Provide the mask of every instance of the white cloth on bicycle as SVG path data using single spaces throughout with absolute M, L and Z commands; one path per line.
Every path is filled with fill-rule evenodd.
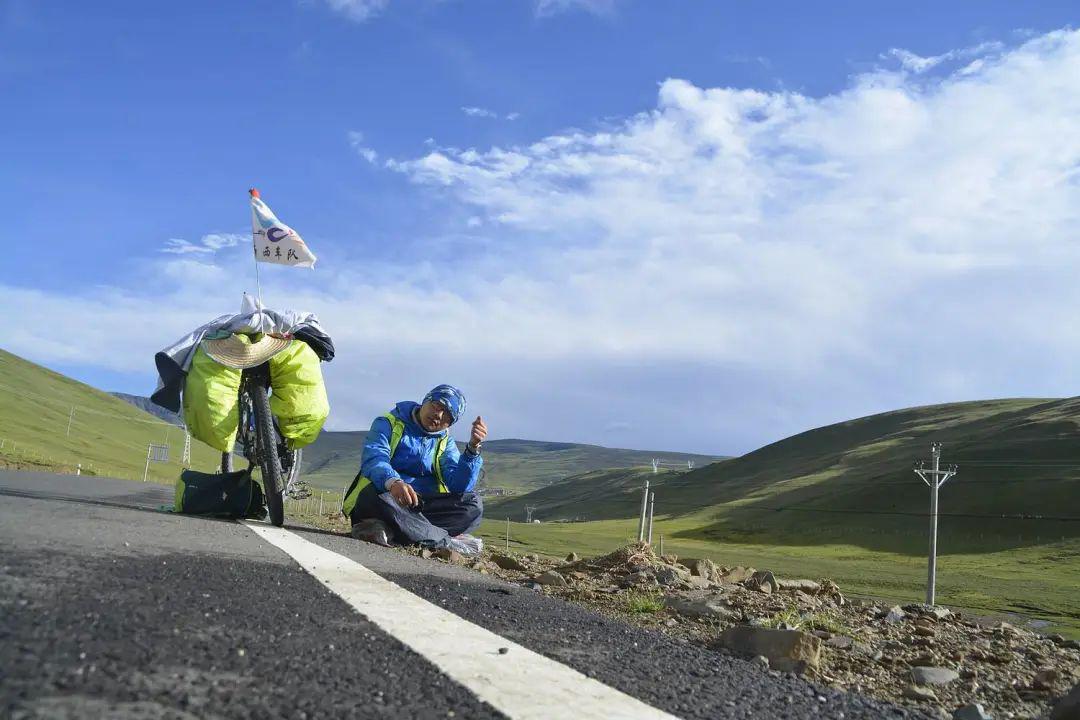
M 224 337 L 236 333 L 294 334 L 302 328 L 310 328 L 329 338 L 315 314 L 291 310 L 277 311 L 260 306 L 257 300 L 244 293 L 240 313 L 235 315 L 222 315 L 197 328 L 155 354 L 155 362 L 158 372 L 157 386 L 151 398 L 156 404 L 178 412 L 180 407 L 180 392 L 184 378 L 191 366 L 196 351 L 203 339 Z

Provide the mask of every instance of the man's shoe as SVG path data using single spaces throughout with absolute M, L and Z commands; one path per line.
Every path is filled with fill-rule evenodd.
M 392 547 L 391 537 L 392 537 L 391 531 L 387 524 L 381 520 L 377 519 L 364 519 L 352 525 L 351 536 L 356 539 L 386 547 Z

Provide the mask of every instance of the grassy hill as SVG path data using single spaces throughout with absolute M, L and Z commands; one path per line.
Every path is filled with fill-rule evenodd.
M 0 466 L 72 472 L 79 463 L 83 473 L 142 480 L 148 443 L 170 445 L 170 461 L 150 464 L 149 479 L 172 484 L 180 472 L 184 440 L 183 431 L 111 395 L 0 350 L 0 389 L 3 399 L 0 403 Z M 199 442 L 192 441 L 192 464 L 196 469 L 209 470 L 220 462 L 220 454 Z
M 913 461 L 928 458 L 931 440 L 943 442 L 943 463 L 959 465 L 959 473 L 944 486 L 940 494 L 941 534 L 951 542 L 1006 547 L 1080 536 L 1080 399 L 1036 400 L 1021 399 L 947 404 L 886 413 L 805 432 L 742 456 L 666 478 L 657 490 L 657 512 L 695 527 L 686 536 L 754 539 L 767 537 L 770 542 L 826 542 L 837 539 L 889 551 L 923 553 L 929 490 L 913 472 Z M 645 476 L 626 474 L 612 485 L 612 476 L 572 478 L 514 501 L 538 506 L 536 517 L 550 519 L 583 514 L 595 519 L 617 519 L 637 515 L 637 492 Z
M 948 404 L 902 410 L 845 422 L 795 435 L 738 458 L 656 479 L 657 534 L 663 534 L 668 548 L 685 554 L 711 556 L 721 562 L 758 564 L 789 574 L 829 575 L 850 590 L 911 601 L 922 597 L 927 549 L 929 490 L 912 471 L 914 460 L 928 459 L 931 440 L 943 442 L 943 464 L 957 464 L 960 472 L 940 490 L 939 590 L 942 601 L 984 610 L 1013 611 L 1044 618 L 1077 635 L 1080 629 L 1080 495 L 1080 398 L 1059 400 L 1019 399 Z M 580 475 L 521 497 L 490 503 L 487 536 L 496 543 L 502 535 L 501 517 L 518 517 L 525 503 L 536 506 L 533 517 L 548 521 L 584 516 L 597 522 L 524 526 L 514 531 L 525 548 L 553 553 L 605 551 L 633 536 L 645 470 Z
M 484 442 L 485 471 L 483 483 L 487 488 L 499 488 L 512 493 L 521 493 L 557 482 L 568 476 L 601 469 L 635 467 L 649 464 L 653 457 L 683 468 L 689 460 L 699 466 L 716 461 L 717 457 L 680 453 L 618 449 L 583 444 L 505 439 Z M 323 432 L 315 443 L 304 450 L 304 475 L 315 487 L 340 488 L 352 480 L 358 468 L 366 431 L 349 432 Z

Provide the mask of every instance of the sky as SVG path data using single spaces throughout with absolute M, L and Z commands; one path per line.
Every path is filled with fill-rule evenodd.
M 734 455 L 814 427 L 908 406 L 987 398 L 1073 396 L 1080 381 L 1080 229 L 1080 35 L 1076 2 L 649 2 L 645 0 L 267 0 L 257 3 L 160 3 L 0 0 L 0 206 L 5 238 L 0 273 L 0 347 L 101 388 L 148 395 L 155 385 L 153 353 L 215 316 L 239 310 L 242 292 L 255 292 L 247 189 L 253 186 L 320 258 L 314 270 L 261 265 L 266 306 L 315 312 L 335 340 L 339 356 L 324 368 L 332 407 L 329 430 L 366 429 L 377 414 L 444 381 L 460 386 L 495 438 L 524 438 Z

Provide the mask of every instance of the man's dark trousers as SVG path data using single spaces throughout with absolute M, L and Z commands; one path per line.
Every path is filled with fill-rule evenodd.
M 416 543 L 431 547 L 447 547 L 449 538 L 465 533 L 470 533 L 478 527 L 482 520 L 483 506 L 480 496 L 471 492 L 460 494 L 436 494 L 421 496 L 421 505 L 417 508 L 407 508 L 399 504 L 389 492 L 379 493 L 370 482 L 360 492 L 350 517 L 352 523 L 371 518 L 379 519 L 387 523 L 395 533 L 399 542 Z

